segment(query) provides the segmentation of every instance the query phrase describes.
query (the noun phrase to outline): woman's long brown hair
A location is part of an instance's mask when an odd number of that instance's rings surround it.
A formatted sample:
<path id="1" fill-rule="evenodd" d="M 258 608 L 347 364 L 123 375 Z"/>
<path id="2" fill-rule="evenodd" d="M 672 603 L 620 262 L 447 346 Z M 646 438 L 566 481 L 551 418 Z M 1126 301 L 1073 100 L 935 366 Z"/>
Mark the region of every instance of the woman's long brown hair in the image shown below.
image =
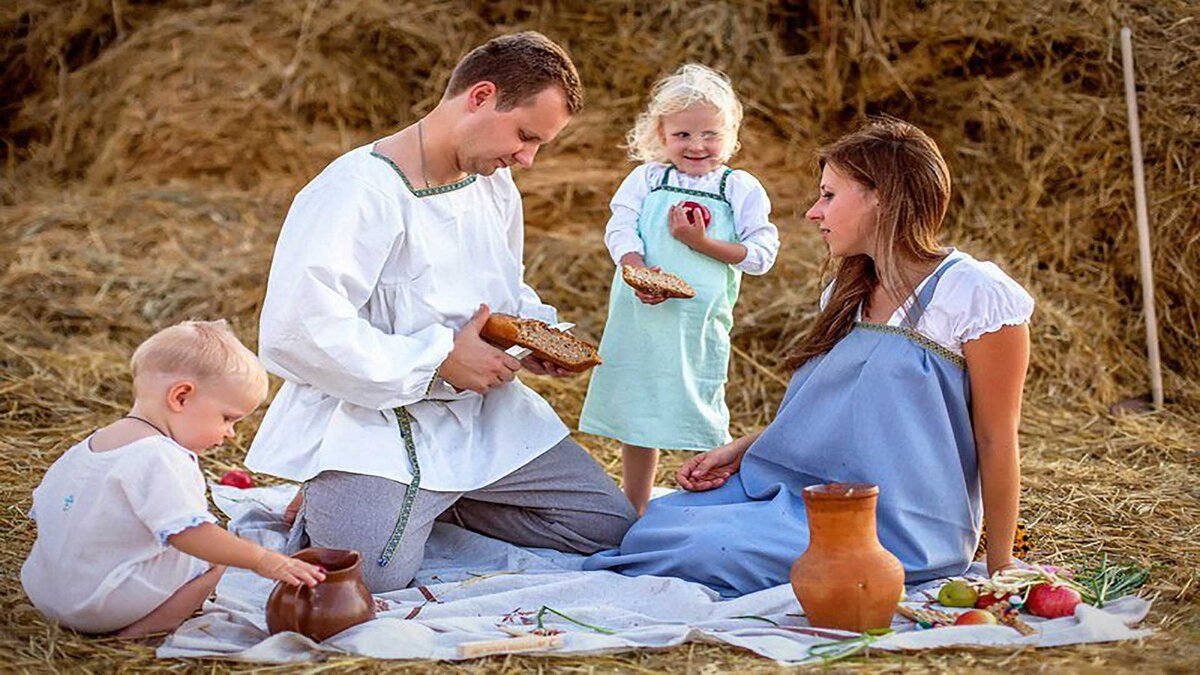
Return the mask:
<path id="1" fill-rule="evenodd" d="M 840 175 L 876 193 L 878 209 L 875 255 L 854 255 L 837 260 L 827 259 L 822 273 L 823 281 L 831 270 L 834 283 L 832 294 L 814 324 L 788 356 L 787 367 L 796 368 L 812 358 L 827 352 L 853 329 L 858 308 L 865 306 L 878 284 L 896 300 L 902 302 L 921 279 L 905 279 L 897 262 L 931 262 L 944 254 L 937 237 L 949 203 L 951 180 L 947 166 L 935 142 L 915 125 L 887 117 L 874 121 L 820 150 L 819 167 L 830 166 Z"/>

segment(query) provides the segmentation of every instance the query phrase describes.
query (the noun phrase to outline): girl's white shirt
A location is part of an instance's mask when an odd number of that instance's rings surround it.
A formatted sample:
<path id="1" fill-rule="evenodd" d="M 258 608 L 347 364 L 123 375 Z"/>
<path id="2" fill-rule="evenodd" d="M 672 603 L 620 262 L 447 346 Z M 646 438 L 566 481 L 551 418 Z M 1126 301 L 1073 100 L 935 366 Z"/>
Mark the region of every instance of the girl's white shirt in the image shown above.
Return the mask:
<path id="1" fill-rule="evenodd" d="M 747 248 L 747 256 L 735 268 L 752 275 L 766 274 L 774 264 L 780 244 L 777 227 L 770 222 L 771 203 L 765 189 L 753 175 L 743 170 L 733 170 L 726 181 L 725 195 L 732 207 L 735 229 L 739 242 Z M 644 199 L 654 188 L 660 185 L 663 175 L 669 165 L 658 163 L 646 163 L 637 167 L 625 178 L 609 203 L 612 215 L 606 227 L 605 242 L 614 262 L 618 264 L 623 255 L 634 252 L 644 255 L 644 245 L 637 232 L 637 223 Z M 727 168 L 723 165 L 700 176 L 693 176 L 674 169 L 668 179 L 668 186 L 719 194 L 721 179 Z M 687 196 L 680 195 L 679 201 L 687 201 Z M 665 229 L 668 223 L 664 222 L 660 225 Z"/>
<path id="2" fill-rule="evenodd" d="M 452 492 L 475 490 L 511 473 L 560 442 L 569 432 L 547 402 L 517 379 L 484 394 L 456 392 L 434 372 L 452 351 L 454 336 L 485 302 L 491 310 L 556 323 L 558 314 L 523 281 L 523 218 L 521 197 L 507 168 L 430 193 L 410 189 L 393 166 L 373 154 L 369 144 L 342 155 L 322 171 L 294 199 L 276 244 L 260 321 L 259 355 L 269 371 L 285 380 L 270 405 L 244 463 L 252 470 L 302 482 L 327 469 L 374 476 L 409 484 L 413 473 L 393 408 L 404 406 L 415 421 L 413 432 L 423 489 Z"/>
<path id="3" fill-rule="evenodd" d="M 1034 301 L 1030 294 L 992 262 L 979 261 L 963 251 L 951 249 L 942 266 L 955 258 L 960 261 L 945 271 L 928 305 L 917 322 L 916 331 L 959 356 L 963 356 L 963 344 L 1004 327 L 1028 322 L 1034 309 Z M 891 326 L 903 326 L 907 312 L 912 308 L 916 297 L 932 277 L 921 282 L 910 298 L 892 314 L 887 323 Z M 833 291 L 832 281 L 823 291 L 819 306 L 824 309 Z"/>
<path id="4" fill-rule="evenodd" d="M 89 438 L 70 448 L 53 463 L 34 492 L 31 516 L 37 523 L 37 538 L 21 570 L 21 581 L 32 603 L 48 618 L 83 632 L 106 632 L 125 627 L 149 613 L 185 583 L 208 570 L 209 563 L 179 551 L 166 543 L 169 536 L 216 518 L 208 512 L 205 481 L 194 454 L 166 437 L 156 435 L 104 452 L 92 452 Z"/>

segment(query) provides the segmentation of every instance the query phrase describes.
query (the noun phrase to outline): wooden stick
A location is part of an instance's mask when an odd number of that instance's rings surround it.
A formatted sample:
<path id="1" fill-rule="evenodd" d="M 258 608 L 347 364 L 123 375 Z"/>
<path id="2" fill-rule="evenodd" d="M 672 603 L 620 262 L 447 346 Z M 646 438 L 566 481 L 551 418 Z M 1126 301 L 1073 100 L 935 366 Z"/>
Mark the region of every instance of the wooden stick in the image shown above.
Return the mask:
<path id="1" fill-rule="evenodd" d="M 1037 634 L 1037 630 L 1019 618 L 1015 617 L 1010 619 L 1001 619 L 1001 623 L 1009 626 L 1015 629 L 1023 636 L 1028 636 Z"/>
<path id="2" fill-rule="evenodd" d="M 474 658 L 497 654 L 506 654 L 550 650 L 560 648 L 563 644 L 563 634 L 546 636 L 531 635 L 520 637 L 493 640 L 462 643 L 457 646 L 457 658 Z"/>
<path id="3" fill-rule="evenodd" d="M 1130 27 L 1123 27 L 1120 33 L 1124 72 L 1125 89 L 1132 156 L 1135 195 L 1136 221 L 1139 243 L 1139 258 L 1145 319 L 1145 327 L 1153 406 L 1160 409 L 1163 404 L 1163 390 L 1158 338 L 1158 328 L 1154 297 L 1154 288 L 1151 257 L 1149 224 L 1139 121 L 1134 76 L 1132 45 L 1132 33 Z"/>
<path id="4" fill-rule="evenodd" d="M 896 612 L 905 618 L 916 623 L 924 622 L 933 626 L 946 625 L 953 625 L 956 617 L 946 612 L 929 608 L 924 609 L 920 608 L 914 609 L 901 604 L 897 608 Z"/>

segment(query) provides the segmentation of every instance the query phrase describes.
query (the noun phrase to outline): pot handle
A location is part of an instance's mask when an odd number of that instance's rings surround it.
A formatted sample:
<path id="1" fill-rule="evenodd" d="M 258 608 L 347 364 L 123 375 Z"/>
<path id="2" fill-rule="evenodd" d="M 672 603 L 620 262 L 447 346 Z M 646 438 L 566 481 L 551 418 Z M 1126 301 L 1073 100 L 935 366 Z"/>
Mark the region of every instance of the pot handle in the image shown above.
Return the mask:
<path id="1" fill-rule="evenodd" d="M 311 601 L 306 605 L 302 605 L 300 601 L 302 593 L 312 591 L 305 583 L 301 583 L 293 588 L 293 619 L 291 628 L 292 632 L 304 634 L 300 627 L 304 624 L 307 624 L 307 619 L 311 609 Z"/>

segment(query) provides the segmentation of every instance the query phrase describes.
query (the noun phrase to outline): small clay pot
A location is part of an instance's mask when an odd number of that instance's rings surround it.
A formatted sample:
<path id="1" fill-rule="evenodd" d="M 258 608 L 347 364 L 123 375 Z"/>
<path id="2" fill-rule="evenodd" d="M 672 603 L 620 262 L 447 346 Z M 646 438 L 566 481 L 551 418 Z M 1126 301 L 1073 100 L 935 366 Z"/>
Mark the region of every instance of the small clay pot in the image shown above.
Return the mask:
<path id="1" fill-rule="evenodd" d="M 297 552 L 293 557 L 324 568 L 326 572 L 325 580 L 312 588 L 304 585 L 294 586 L 282 582 L 278 582 L 267 600 L 266 611 L 267 624 L 271 635 L 290 630 L 305 635 L 319 642 L 350 627 L 375 618 L 374 600 L 361 578 L 360 567 L 361 557 L 357 551 L 325 548 L 309 548 Z"/>
<path id="2" fill-rule="evenodd" d="M 791 570 L 790 582 L 811 626 L 861 632 L 890 625 L 904 587 L 904 571 L 898 559 L 881 546 L 877 535 L 875 513 L 879 491 L 878 485 L 864 483 L 834 483 L 807 487 L 803 492 L 810 532 L 809 548 L 796 560 Z"/>

